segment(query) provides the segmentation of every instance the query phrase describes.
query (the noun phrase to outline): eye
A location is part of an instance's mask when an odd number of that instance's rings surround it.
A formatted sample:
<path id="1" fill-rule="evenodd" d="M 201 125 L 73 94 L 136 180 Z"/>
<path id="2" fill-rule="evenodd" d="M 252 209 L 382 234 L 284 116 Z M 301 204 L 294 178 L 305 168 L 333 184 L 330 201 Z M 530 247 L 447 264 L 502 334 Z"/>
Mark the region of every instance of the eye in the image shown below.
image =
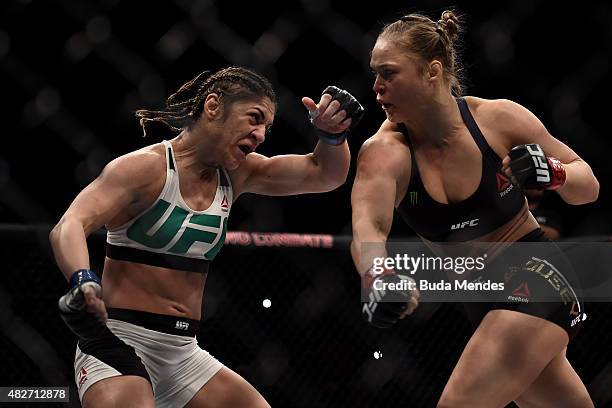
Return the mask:
<path id="1" fill-rule="evenodd" d="M 383 71 L 382 69 L 381 75 L 383 78 L 388 79 L 392 76 L 393 76 L 394 72 L 393 71 L 388 69 L 384 69 Z"/>
<path id="2" fill-rule="evenodd" d="M 257 113 L 250 113 L 248 114 L 250 121 L 251 125 L 256 125 L 260 123 L 260 115 Z"/>

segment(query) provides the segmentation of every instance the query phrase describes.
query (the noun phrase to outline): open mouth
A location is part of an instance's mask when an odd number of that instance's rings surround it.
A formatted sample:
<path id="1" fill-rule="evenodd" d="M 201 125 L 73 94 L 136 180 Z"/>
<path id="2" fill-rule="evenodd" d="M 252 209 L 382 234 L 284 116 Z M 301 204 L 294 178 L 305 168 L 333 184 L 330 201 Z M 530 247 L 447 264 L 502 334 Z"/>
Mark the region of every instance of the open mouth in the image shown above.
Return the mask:
<path id="1" fill-rule="evenodd" d="M 239 149 L 242 151 L 245 156 L 247 155 L 253 151 L 249 146 L 243 145 L 238 145 Z"/>

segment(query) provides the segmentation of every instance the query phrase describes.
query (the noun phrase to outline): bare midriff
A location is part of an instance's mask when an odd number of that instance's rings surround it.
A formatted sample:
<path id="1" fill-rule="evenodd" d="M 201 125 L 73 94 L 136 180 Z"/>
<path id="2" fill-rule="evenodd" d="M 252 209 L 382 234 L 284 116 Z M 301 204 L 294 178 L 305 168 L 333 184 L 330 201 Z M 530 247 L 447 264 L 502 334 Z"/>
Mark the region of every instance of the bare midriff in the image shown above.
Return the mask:
<path id="1" fill-rule="evenodd" d="M 103 299 L 107 307 L 129 309 L 167 315 L 178 316 L 196 320 L 200 320 L 204 288 L 207 274 L 177 270 L 106 258 L 102 280 L 103 292 Z"/>

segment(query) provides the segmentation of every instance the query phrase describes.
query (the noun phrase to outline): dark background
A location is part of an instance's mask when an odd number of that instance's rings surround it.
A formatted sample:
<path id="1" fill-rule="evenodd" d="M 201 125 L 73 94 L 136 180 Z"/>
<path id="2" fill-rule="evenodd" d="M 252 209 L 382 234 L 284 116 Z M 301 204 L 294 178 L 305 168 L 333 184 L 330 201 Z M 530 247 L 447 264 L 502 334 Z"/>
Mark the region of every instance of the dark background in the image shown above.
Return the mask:
<path id="1" fill-rule="evenodd" d="M 354 162 L 347 184 L 332 193 L 291 197 L 242 196 L 233 207 L 230 230 L 350 234 L 350 194 L 357 151 L 384 118 L 371 89 L 373 79 L 368 66 L 370 50 L 381 27 L 408 12 L 421 11 L 437 19 L 443 10 L 454 5 L 465 14 L 463 57 L 468 95 L 515 100 L 537 114 L 553 135 L 568 144 L 591 165 L 601 184 L 600 200 L 594 204 L 574 208 L 552 197 L 545 204 L 562 215 L 566 240 L 590 235 L 607 239 L 611 232 L 610 211 L 609 130 L 610 56 L 612 41 L 612 6 L 603 2 L 566 3 L 526 0 L 509 2 L 374 2 L 308 1 L 266 2 L 198 1 L 19 1 L 11 0 L 0 3 L 0 69 L 2 136 L 0 151 L 0 223 L 44 226 L 56 222 L 77 193 L 95 177 L 110 159 L 170 136 L 158 130 L 144 139 L 133 113 L 136 109 L 161 107 L 167 96 L 200 71 L 241 64 L 263 73 L 273 82 L 281 103 L 272 134 L 260 149 L 263 154 L 307 153 L 316 141 L 299 97 L 317 97 L 325 85 L 334 84 L 349 90 L 367 107 L 365 118 L 349 140 Z M 276 406 L 433 406 L 470 330 L 452 305 L 423 307 L 422 316 L 389 333 L 362 327 L 350 287 L 359 287 L 347 251 L 297 250 L 250 251 L 232 247 L 222 252 L 207 293 L 211 300 L 203 345 L 228 365 L 246 376 Z M 54 314 L 54 302 L 66 287 L 46 252 L 43 234 L 9 232 L 1 233 L 5 263 L 0 298 L 4 302 L 2 362 L 6 378 L 0 385 L 54 384 L 50 378 L 69 377 L 74 340 Z M 603 311 L 574 345 L 570 355 L 601 407 L 612 401 L 601 384 L 611 383 L 607 364 L 611 354 L 604 335 L 610 313 L 606 304 L 594 305 Z M 17 344 L 23 337 L 9 333 L 17 318 L 49 342 L 49 348 L 33 355 Z M 215 288 L 233 299 L 230 281 L 238 276 L 250 279 L 237 297 L 246 302 L 221 300 Z M 278 300 L 262 315 L 260 292 L 272 291 Z M 413 234 L 397 221 L 392 234 L 395 238 Z M 46 363 L 56 369 L 51 375 L 39 358 L 55 353 L 57 360 Z M 372 351 L 387 344 L 385 359 L 372 360 Z M 330 283 L 344 288 L 330 294 L 321 289 Z M 91 254 L 100 258 L 101 242 Z"/>
<path id="2" fill-rule="evenodd" d="M 0 76 L 3 98 L 3 143 L 0 152 L 0 222 L 55 222 L 75 196 L 112 158 L 172 135 L 154 132 L 145 140 L 133 113 L 137 108 L 160 108 L 168 95 L 200 71 L 235 64 L 254 68 L 272 79 L 281 101 L 273 132 L 261 149 L 266 155 L 311 151 L 315 140 L 300 100 L 301 95 L 316 98 L 328 83 L 348 89 L 364 103 L 368 113 L 349 141 L 354 159 L 362 142 L 374 133 L 384 117 L 371 90 L 373 79 L 368 68 L 369 52 L 383 23 L 392 21 L 406 12 L 422 11 L 438 19 L 442 10 L 455 3 L 466 15 L 463 58 L 466 71 L 467 94 L 488 98 L 507 98 L 522 104 L 537 115 L 553 135 L 565 142 L 590 163 L 601 183 L 600 203 L 582 207 L 561 206 L 571 235 L 609 233 L 610 174 L 607 157 L 611 144 L 608 130 L 612 7 L 602 2 L 589 2 L 585 9 L 557 2 L 519 1 L 487 4 L 432 2 L 376 2 L 377 7 L 365 2 L 289 1 L 273 5 L 263 2 L 163 1 L 10 1 L 2 2 L 0 41 Z M 344 233 L 350 232 L 350 191 L 353 172 L 345 186 L 330 194 L 285 198 L 245 198 L 237 202 L 230 225 L 236 229 L 275 230 Z"/>

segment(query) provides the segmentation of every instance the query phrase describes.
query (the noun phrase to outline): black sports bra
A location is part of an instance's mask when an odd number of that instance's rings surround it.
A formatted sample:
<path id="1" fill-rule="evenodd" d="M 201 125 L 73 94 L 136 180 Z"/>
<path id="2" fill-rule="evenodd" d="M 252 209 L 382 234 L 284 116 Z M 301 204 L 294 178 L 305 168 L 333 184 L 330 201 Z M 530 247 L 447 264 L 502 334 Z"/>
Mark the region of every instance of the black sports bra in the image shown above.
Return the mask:
<path id="1" fill-rule="evenodd" d="M 501 159 L 488 144 L 470 112 L 465 99 L 456 98 L 462 119 L 482 154 L 482 176 L 479 186 L 471 196 L 461 202 L 446 204 L 435 201 L 427 192 L 420 177 L 412 144 L 406 127 L 401 123 L 399 127 L 405 138 L 411 152 L 411 176 L 405 196 L 396 209 L 409 226 L 421 237 L 434 242 L 450 242 L 474 240 L 493 231 L 509 221 L 524 207 L 525 199 L 523 192 L 511 183 L 501 171 Z"/>

